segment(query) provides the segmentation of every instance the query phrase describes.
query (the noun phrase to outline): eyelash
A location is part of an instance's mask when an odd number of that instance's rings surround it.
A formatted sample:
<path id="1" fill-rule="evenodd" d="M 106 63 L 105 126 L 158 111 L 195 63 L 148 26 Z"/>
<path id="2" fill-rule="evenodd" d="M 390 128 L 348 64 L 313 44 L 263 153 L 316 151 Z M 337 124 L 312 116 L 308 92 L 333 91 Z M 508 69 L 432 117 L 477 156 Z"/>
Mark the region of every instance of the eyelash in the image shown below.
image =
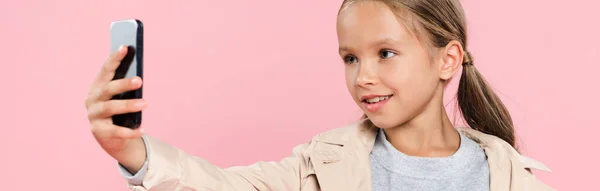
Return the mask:
<path id="1" fill-rule="evenodd" d="M 353 55 L 348 55 L 344 57 L 343 60 L 345 64 L 352 64 L 350 60 L 351 59 L 358 59 Z"/>
<path id="2" fill-rule="evenodd" d="M 397 53 L 393 51 L 385 49 L 379 51 L 379 55 L 381 59 L 388 59 L 392 57 L 397 55 Z M 351 64 L 355 63 L 357 59 L 356 56 L 349 54 L 351 55 L 344 56 L 343 60 L 345 64 Z M 393 54 L 392 56 L 386 57 L 382 54 L 386 54 L 384 53 L 389 53 Z M 354 59 L 355 60 L 350 60 L 350 59 Z"/>

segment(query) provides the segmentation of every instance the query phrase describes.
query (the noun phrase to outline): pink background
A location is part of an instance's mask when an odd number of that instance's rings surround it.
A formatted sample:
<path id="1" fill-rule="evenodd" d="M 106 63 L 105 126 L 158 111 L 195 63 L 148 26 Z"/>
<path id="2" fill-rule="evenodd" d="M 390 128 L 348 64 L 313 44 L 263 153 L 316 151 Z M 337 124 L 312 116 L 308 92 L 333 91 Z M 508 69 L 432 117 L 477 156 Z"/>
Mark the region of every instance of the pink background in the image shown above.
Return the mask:
<path id="1" fill-rule="evenodd" d="M 346 92 L 342 62 L 338 56 L 335 28 L 336 13 L 341 1 L 306 0 L 234 1 L 122 1 L 112 0 L 80 1 L 75 0 L 33 1 L 0 1 L 0 40 L 1 88 L 0 179 L 2 190 L 126 190 L 125 183 L 118 173 L 116 163 L 100 149 L 90 133 L 84 103 L 88 86 L 108 54 L 110 21 L 134 17 L 145 21 L 145 97 L 150 105 L 144 113 L 144 126 L 148 133 L 196 155 L 201 156 L 219 166 L 244 165 L 260 160 L 277 160 L 288 155 L 294 145 L 305 142 L 320 132 L 344 125 L 358 118 L 360 113 Z M 524 1 L 518 0 L 494 1 L 464 0 L 469 21 L 470 49 L 475 56 L 476 65 L 501 94 L 513 115 L 524 153 L 541 161 L 553 169 L 554 173 L 538 172 L 538 177 L 558 190 L 585 190 L 596 187 L 600 170 L 598 151 L 599 103 L 598 78 L 600 51 L 598 1 L 586 0 L 557 1 L 537 0 Z"/>

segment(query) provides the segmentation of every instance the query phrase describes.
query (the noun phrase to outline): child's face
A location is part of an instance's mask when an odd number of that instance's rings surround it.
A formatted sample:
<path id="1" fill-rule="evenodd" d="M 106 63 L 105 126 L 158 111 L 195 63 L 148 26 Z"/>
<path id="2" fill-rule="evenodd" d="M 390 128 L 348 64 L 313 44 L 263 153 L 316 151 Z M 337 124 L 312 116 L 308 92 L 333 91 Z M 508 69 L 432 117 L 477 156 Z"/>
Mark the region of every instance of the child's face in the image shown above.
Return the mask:
<path id="1" fill-rule="evenodd" d="M 389 128 L 398 126 L 412 119 L 422 112 L 427 112 L 428 106 L 443 107 L 431 101 L 443 88 L 440 83 L 438 64 L 434 63 L 434 59 L 430 59 L 425 43 L 420 42 L 418 38 L 412 34 L 388 7 L 383 4 L 375 2 L 366 2 L 349 7 L 342 11 L 338 17 L 337 26 L 338 39 L 340 48 L 340 54 L 345 63 L 345 74 L 348 89 L 354 100 L 374 124 L 381 128 Z M 375 99 L 364 99 L 375 96 Z"/>

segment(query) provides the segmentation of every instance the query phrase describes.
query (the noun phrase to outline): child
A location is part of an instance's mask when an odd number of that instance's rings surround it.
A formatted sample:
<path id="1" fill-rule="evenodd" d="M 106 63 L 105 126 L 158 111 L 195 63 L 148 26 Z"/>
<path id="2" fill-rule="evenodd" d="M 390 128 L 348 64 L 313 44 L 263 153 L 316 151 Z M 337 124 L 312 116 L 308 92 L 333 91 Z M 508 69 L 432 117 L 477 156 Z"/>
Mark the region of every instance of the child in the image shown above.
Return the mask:
<path id="1" fill-rule="evenodd" d="M 142 136 L 142 130 L 133 130 L 113 125 L 110 116 L 117 114 L 143 110 L 146 104 L 143 100 L 109 100 L 112 95 L 141 87 L 141 79 L 137 78 L 111 81 L 115 69 L 127 51 L 123 48 L 112 55 L 92 86 L 90 96 L 86 102 L 94 136 L 105 151 L 117 160 L 131 190 L 274 190 L 278 191 L 299 190 L 305 191 L 398 190 L 554 190 L 535 178 L 529 169 L 550 170 L 542 164 L 519 154 L 516 149 L 513 125 L 508 111 L 477 71 L 472 58 L 466 49 L 467 40 L 463 8 L 458 0 L 345 0 L 338 14 L 337 27 L 340 55 L 345 65 L 347 87 L 354 100 L 366 115 L 360 121 L 316 136 L 308 143 L 293 148 L 293 155 L 278 162 L 259 162 L 251 166 L 222 169 L 202 159 L 191 156 L 150 136 Z M 444 86 L 458 71 L 462 71 L 458 92 L 458 104 L 465 120 L 471 128 L 455 128 L 446 113 L 442 101 Z"/>

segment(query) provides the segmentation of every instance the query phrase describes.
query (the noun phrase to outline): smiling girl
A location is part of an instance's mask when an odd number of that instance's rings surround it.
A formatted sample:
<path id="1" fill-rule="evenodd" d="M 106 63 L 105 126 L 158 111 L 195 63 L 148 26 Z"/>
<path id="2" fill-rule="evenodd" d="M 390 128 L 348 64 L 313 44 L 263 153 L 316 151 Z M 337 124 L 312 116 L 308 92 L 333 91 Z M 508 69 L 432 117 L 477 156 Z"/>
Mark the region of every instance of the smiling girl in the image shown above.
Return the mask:
<path id="1" fill-rule="evenodd" d="M 109 100 L 112 95 L 142 87 L 140 78 L 111 81 L 114 71 L 128 50 L 122 49 L 111 55 L 91 88 L 92 92 L 86 102 L 93 133 L 104 150 L 118 161 L 131 190 L 249 190 L 304 191 L 325 190 L 329 191 L 370 190 L 490 190 L 494 191 L 521 190 L 554 190 L 538 180 L 531 174 L 532 169 L 550 171 L 543 164 L 519 154 L 515 147 L 514 127 L 508 111 L 477 70 L 467 48 L 466 24 L 462 7 L 458 0 L 344 0 L 338 14 L 337 27 L 339 53 L 345 65 L 346 85 L 353 99 L 366 115 L 355 123 L 317 135 L 310 142 L 294 147 L 292 156 L 277 162 L 258 162 L 251 166 L 220 168 L 203 159 L 192 156 L 150 136 L 142 136 L 141 130 L 133 130 L 113 125 L 110 116 L 117 114 L 143 110 L 146 104 L 143 100 Z M 469 128 L 457 128 L 452 125 L 442 102 L 445 85 L 458 72 L 462 72 L 458 89 L 458 105 Z"/>

